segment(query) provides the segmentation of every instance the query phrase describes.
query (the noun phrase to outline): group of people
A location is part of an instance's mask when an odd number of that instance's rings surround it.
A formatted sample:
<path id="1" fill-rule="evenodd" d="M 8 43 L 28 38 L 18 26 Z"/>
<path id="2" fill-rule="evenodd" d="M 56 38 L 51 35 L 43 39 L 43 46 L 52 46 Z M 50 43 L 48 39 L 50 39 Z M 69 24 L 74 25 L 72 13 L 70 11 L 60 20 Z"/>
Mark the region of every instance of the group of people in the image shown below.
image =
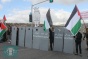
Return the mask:
<path id="1" fill-rule="evenodd" d="M 74 36 L 75 40 L 76 51 L 75 55 L 78 55 L 78 51 L 79 52 L 81 56 L 82 54 L 81 44 L 82 40 L 82 33 L 80 31 Z M 53 50 L 54 42 L 54 26 L 52 24 L 49 29 L 49 33 L 50 45 L 50 50 L 52 51 Z M 86 29 L 86 33 L 84 33 L 83 41 L 86 37 L 86 42 L 87 48 L 86 48 L 88 51 L 88 29 Z M 10 26 L 7 32 L 8 34 L 8 38 L 10 39 L 11 32 L 10 28 L 11 30 Z M 6 41 L 6 33 L 5 33 L 2 40 L 5 41 Z"/>
<path id="2" fill-rule="evenodd" d="M 83 37 L 82 36 L 82 34 L 79 30 L 78 32 L 74 37 L 75 41 L 76 51 L 75 55 L 78 55 L 78 52 L 81 56 L 82 55 L 82 51 L 81 46 L 82 38 L 83 38 L 83 39 L 83 41 L 85 37 L 86 38 L 86 42 L 87 48 L 86 48 L 88 51 L 88 30 L 87 28 L 86 33 L 84 33 L 84 37 Z M 51 25 L 49 29 L 49 36 L 50 42 L 50 46 L 51 52 L 53 50 L 54 42 L 54 27 Z"/>

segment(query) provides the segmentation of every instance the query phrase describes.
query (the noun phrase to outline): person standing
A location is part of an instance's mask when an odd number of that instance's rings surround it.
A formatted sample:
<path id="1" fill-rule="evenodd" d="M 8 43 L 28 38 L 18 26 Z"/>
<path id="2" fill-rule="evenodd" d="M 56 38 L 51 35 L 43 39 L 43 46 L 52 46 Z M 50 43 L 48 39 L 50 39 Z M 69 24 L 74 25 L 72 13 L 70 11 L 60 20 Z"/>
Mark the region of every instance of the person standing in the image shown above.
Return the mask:
<path id="1" fill-rule="evenodd" d="M 11 29 L 9 24 L 7 32 L 8 42 L 9 43 L 11 43 Z"/>
<path id="2" fill-rule="evenodd" d="M 82 34 L 79 32 L 78 32 L 75 37 L 75 41 L 76 47 L 76 54 L 74 55 L 78 55 L 78 50 L 79 50 L 80 55 L 82 55 L 81 43 L 82 39 Z M 78 49 L 78 48 L 79 48 L 80 49 Z"/>
<path id="3" fill-rule="evenodd" d="M 86 42 L 87 48 L 86 48 L 88 51 L 88 29 L 86 29 L 86 33 L 84 33 L 83 41 L 86 36 Z"/>
<path id="4" fill-rule="evenodd" d="M 49 31 L 49 36 L 50 42 L 50 46 L 51 52 L 53 50 L 54 42 L 54 27 L 52 26 L 50 26 Z"/>

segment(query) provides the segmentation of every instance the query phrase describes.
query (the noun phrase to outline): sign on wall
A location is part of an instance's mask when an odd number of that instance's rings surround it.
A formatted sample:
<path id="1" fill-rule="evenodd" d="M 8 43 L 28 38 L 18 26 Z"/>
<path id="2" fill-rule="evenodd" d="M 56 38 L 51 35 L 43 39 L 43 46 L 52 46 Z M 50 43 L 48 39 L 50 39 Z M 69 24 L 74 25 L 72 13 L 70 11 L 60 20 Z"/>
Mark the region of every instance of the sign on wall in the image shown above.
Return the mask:
<path id="1" fill-rule="evenodd" d="M 39 7 L 35 7 L 34 9 L 33 20 L 34 24 L 35 22 L 35 27 L 38 27 L 40 23 L 40 14 Z"/>

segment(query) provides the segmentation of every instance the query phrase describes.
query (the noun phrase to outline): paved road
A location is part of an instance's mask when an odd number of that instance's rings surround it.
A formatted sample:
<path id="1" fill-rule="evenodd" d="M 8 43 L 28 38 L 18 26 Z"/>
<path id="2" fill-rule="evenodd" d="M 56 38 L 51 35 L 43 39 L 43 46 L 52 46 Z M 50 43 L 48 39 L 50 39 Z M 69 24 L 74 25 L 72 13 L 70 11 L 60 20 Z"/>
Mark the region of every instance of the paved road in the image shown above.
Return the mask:
<path id="1" fill-rule="evenodd" d="M 0 59 L 88 59 L 87 55 L 88 57 L 88 51 L 85 50 L 85 46 L 86 47 L 84 43 L 86 42 L 83 42 L 82 46 L 82 50 L 83 52 L 82 57 L 78 55 L 78 56 L 73 54 L 69 54 L 60 52 L 48 51 L 43 51 L 35 49 L 31 49 L 20 47 L 18 49 L 18 57 L 14 58 L 4 58 L 2 52 L 3 54 L 3 49 L 1 48 L 5 45 L 11 45 L 9 44 L 7 42 L 5 43 L 0 43 Z"/>

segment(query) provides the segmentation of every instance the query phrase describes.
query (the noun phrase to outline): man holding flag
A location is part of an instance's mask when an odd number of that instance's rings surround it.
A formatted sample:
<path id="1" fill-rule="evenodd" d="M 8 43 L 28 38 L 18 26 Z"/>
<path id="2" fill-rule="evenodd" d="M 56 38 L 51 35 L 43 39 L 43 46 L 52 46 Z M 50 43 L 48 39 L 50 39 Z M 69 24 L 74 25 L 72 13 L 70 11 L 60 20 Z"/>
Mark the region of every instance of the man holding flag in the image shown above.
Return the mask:
<path id="1" fill-rule="evenodd" d="M 51 52 L 53 50 L 54 42 L 54 29 L 52 20 L 50 12 L 50 8 L 47 12 L 46 16 L 47 20 L 45 18 L 44 23 L 44 30 L 45 32 L 48 28 L 49 30 L 49 36 L 50 42 L 50 46 Z"/>
<path id="2" fill-rule="evenodd" d="M 76 55 L 78 55 L 78 48 L 79 46 L 80 56 L 82 54 L 81 49 L 81 43 L 82 35 L 79 31 L 81 26 L 81 18 L 82 18 L 80 13 L 76 5 L 75 6 L 75 7 L 72 12 L 65 26 L 72 34 L 75 38 L 76 48 Z"/>
<path id="3" fill-rule="evenodd" d="M 6 34 L 7 28 L 5 24 L 6 18 L 4 14 L 3 20 L 0 20 L 0 36 L 1 42 L 6 40 Z"/>

